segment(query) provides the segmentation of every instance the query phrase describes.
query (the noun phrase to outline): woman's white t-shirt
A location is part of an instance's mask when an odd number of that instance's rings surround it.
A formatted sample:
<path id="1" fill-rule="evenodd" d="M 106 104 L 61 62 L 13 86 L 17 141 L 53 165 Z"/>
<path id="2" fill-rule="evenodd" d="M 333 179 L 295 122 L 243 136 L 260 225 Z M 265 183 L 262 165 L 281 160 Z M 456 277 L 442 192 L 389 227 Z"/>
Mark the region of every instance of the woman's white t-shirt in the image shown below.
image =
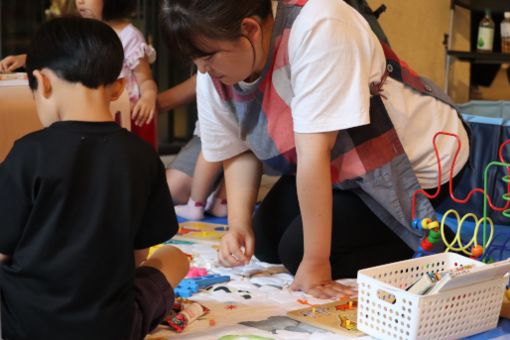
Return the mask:
<path id="1" fill-rule="evenodd" d="M 369 114 L 370 95 L 369 84 L 380 80 L 386 68 L 386 60 L 381 45 L 362 16 L 342 1 L 332 0 L 310 0 L 303 8 L 293 24 L 290 34 L 288 48 L 291 79 L 291 89 L 280 89 L 292 92 L 290 103 L 295 133 L 315 133 L 346 129 L 370 123 Z M 458 134 L 462 145 L 453 174 L 458 173 L 467 160 L 469 153 L 468 136 L 455 110 L 448 105 L 430 96 L 423 95 L 388 77 L 383 86 L 384 104 L 419 181 L 423 188 L 433 188 L 437 186 L 437 163 L 432 144 L 434 133 L 441 131 Z M 197 79 L 197 100 L 201 130 L 203 154 L 207 160 L 216 161 L 227 159 L 247 150 L 248 146 L 239 138 L 239 127 L 227 104 L 222 101 L 208 75 L 199 73 Z M 442 183 L 448 182 L 448 176 L 457 147 L 456 138 L 442 136 L 437 139 L 442 169 Z M 251 84 L 241 83 L 245 88 Z"/>

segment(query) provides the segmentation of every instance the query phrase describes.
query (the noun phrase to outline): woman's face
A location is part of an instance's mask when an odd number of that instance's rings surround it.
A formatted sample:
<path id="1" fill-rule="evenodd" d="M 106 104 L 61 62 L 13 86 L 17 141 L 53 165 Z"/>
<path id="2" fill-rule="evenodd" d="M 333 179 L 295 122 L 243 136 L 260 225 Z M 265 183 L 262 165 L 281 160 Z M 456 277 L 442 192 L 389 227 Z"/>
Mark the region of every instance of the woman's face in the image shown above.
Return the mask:
<path id="1" fill-rule="evenodd" d="M 102 20 L 103 4 L 103 0 L 75 0 L 76 7 L 81 17 L 90 18 L 98 20 Z"/>
<path id="2" fill-rule="evenodd" d="M 255 63 L 255 51 L 248 37 L 242 35 L 238 40 L 232 41 L 206 39 L 208 38 L 197 39 L 196 47 L 207 55 L 193 60 L 197 67 L 199 72 L 203 73 L 207 73 L 213 78 L 218 80 L 226 85 L 233 85 L 248 78 L 253 75 Z"/>

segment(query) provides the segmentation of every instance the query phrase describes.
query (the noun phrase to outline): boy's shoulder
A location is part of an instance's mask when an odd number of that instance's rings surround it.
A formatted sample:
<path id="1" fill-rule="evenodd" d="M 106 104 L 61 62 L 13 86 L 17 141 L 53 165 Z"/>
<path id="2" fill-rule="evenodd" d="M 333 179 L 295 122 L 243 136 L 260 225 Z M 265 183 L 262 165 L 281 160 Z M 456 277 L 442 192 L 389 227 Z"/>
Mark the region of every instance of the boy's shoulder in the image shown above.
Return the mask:
<path id="1" fill-rule="evenodd" d="M 47 128 L 44 128 L 39 130 L 31 132 L 21 137 L 14 142 L 13 149 L 19 150 L 32 149 L 41 143 L 45 138 L 48 134 Z"/>
<path id="2" fill-rule="evenodd" d="M 3 165 L 7 167 L 12 167 L 21 171 L 21 169 L 27 169 L 34 165 L 41 154 L 44 137 L 47 133 L 45 128 L 30 133 L 16 140 L 13 144 L 9 152 L 4 160 L 0 160 L 0 165 Z"/>
<path id="3" fill-rule="evenodd" d="M 150 144 L 147 143 L 125 129 L 113 124 L 109 127 L 100 126 L 97 128 L 93 126 L 86 126 L 86 129 L 82 129 L 79 122 L 60 122 L 60 123 L 29 133 L 15 141 L 11 151 L 12 153 L 21 154 L 25 156 L 34 155 L 72 148 L 77 147 L 76 143 L 71 142 L 74 138 L 71 136 L 88 139 L 90 137 L 108 137 L 116 136 L 116 149 L 121 148 L 132 150 L 134 155 L 138 154 L 140 158 L 157 156 L 157 154 Z"/>

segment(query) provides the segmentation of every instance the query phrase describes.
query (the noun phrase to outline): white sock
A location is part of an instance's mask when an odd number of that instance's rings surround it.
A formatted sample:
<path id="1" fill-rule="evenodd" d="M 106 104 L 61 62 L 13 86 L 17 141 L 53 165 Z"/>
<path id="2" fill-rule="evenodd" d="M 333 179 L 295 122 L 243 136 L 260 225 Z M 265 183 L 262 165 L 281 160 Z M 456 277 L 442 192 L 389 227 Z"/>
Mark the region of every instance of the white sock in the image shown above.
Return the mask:
<path id="1" fill-rule="evenodd" d="M 196 202 L 190 197 L 186 205 L 178 205 L 174 206 L 175 210 L 177 216 L 191 220 L 200 220 L 204 218 L 204 203 L 200 202 Z"/>

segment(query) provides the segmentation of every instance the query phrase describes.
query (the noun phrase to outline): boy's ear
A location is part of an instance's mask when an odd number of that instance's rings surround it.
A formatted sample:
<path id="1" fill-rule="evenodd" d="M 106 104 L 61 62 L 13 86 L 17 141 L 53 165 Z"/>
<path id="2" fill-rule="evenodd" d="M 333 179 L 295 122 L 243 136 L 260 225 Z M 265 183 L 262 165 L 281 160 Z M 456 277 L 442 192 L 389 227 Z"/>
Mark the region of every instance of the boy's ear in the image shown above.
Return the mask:
<path id="1" fill-rule="evenodd" d="M 111 92 L 112 98 L 111 96 L 111 101 L 115 101 L 116 100 L 120 97 L 124 90 L 126 81 L 125 80 L 124 78 L 120 78 L 116 80 L 115 81 L 115 82 L 111 84 Z"/>
<path id="2" fill-rule="evenodd" d="M 39 91 L 43 97 L 47 99 L 51 96 L 52 92 L 52 85 L 46 73 L 39 70 L 34 70 L 32 74 L 36 78 L 37 82 L 37 91 Z"/>

